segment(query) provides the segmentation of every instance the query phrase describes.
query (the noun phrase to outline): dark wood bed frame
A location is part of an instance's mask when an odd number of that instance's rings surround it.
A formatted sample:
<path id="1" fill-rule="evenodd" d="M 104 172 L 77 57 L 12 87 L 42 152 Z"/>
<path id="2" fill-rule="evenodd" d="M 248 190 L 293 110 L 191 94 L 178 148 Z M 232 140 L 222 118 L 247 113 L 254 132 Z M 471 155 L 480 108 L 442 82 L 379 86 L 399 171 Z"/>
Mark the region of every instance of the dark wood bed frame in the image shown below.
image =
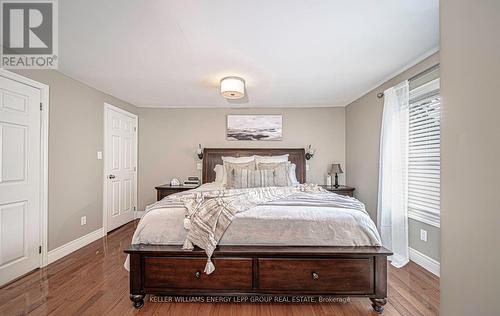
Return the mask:
<path id="1" fill-rule="evenodd" d="M 202 272 L 206 263 L 206 253 L 198 248 L 192 251 L 186 251 L 177 246 L 132 244 L 125 252 L 130 255 L 130 298 L 135 308 L 142 308 L 146 294 L 181 296 L 252 296 L 256 295 L 271 296 L 334 296 L 338 297 L 361 296 L 370 298 L 374 310 L 381 314 L 386 303 L 387 291 L 387 256 L 393 253 L 382 247 L 276 246 L 219 246 L 213 254 L 213 262 L 217 268 L 210 276 Z M 296 165 L 297 180 L 303 184 L 306 179 L 305 153 L 303 149 L 249 148 L 239 149 L 222 148 L 204 149 L 202 183 L 215 181 L 214 166 L 222 163 L 222 156 L 276 155 L 289 154 L 289 160 Z"/>

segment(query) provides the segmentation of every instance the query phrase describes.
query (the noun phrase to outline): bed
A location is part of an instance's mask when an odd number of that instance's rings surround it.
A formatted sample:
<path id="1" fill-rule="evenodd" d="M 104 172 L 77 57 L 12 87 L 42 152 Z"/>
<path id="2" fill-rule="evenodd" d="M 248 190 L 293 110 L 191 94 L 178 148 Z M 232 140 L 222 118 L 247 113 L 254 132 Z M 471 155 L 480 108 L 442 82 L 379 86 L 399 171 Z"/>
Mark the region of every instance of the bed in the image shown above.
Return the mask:
<path id="1" fill-rule="evenodd" d="M 139 224 L 131 245 L 124 251 L 129 255 L 126 265 L 130 272 L 130 298 L 135 308 L 142 308 L 146 294 L 181 296 L 332 296 L 340 297 L 361 296 L 370 298 L 374 311 L 381 313 L 386 302 L 387 292 L 387 257 L 392 253 L 380 245 L 375 226 L 367 214 L 346 209 L 324 210 L 305 207 L 267 206 L 263 205 L 239 214 L 230 225 L 211 257 L 216 269 L 212 274 L 203 273 L 207 260 L 207 255 L 204 250 L 196 248 L 190 252 L 182 249 L 182 241 L 185 235 L 182 225 L 182 210 L 159 208 L 146 214 Z M 214 166 L 222 163 L 222 156 L 242 157 L 251 155 L 272 156 L 288 154 L 288 160 L 296 165 L 296 178 L 301 183 L 306 182 L 304 149 L 243 149 L 215 148 L 204 150 L 202 178 L 203 185 L 199 190 L 212 189 L 215 178 Z"/>

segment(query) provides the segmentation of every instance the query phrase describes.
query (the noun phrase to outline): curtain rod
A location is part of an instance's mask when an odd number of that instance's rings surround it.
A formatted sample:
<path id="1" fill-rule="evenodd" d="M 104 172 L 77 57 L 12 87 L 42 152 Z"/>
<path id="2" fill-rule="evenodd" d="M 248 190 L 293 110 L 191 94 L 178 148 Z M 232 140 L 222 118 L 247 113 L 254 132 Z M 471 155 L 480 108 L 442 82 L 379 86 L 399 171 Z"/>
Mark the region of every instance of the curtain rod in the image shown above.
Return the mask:
<path id="1" fill-rule="evenodd" d="M 424 75 L 433 71 L 438 68 L 439 68 L 440 64 L 440 63 L 437 64 L 409 78 L 408 81 L 411 81 L 416 79 Z M 383 92 L 379 92 L 378 94 L 377 92 L 377 98 L 379 98 L 379 99 L 384 97 L 384 93 Z"/>

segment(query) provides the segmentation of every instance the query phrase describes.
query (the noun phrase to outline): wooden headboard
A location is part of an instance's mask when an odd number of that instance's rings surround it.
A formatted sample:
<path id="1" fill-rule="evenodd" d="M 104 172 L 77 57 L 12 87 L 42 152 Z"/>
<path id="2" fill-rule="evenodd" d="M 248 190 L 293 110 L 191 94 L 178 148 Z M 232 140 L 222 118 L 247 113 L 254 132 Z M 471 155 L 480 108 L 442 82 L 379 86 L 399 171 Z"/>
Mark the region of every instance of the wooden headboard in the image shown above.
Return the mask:
<path id="1" fill-rule="evenodd" d="M 240 157 L 256 155 L 265 156 L 272 156 L 289 154 L 289 162 L 296 164 L 296 173 L 297 179 L 301 184 L 306 182 L 305 150 L 301 148 L 284 149 L 280 148 L 205 148 L 203 152 L 203 160 L 202 183 L 207 183 L 215 181 L 216 175 L 214 169 L 217 164 L 222 164 L 222 156 Z"/>

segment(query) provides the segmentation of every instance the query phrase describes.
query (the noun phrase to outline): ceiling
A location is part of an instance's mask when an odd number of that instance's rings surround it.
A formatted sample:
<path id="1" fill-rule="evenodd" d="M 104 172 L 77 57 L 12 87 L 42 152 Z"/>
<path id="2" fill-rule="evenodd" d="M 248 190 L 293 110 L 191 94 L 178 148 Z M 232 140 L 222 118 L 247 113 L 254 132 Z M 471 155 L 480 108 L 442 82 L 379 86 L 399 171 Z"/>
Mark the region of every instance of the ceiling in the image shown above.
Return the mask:
<path id="1" fill-rule="evenodd" d="M 142 0 L 67 0 L 59 2 L 59 70 L 69 76 L 138 106 L 151 107 L 298 107 L 345 106 L 399 72 L 437 51 L 439 44 L 439 0 L 325 0 L 321 1 L 259 0 L 164 1 Z M 248 98 L 237 101 L 228 101 L 219 96 L 218 81 L 229 74 L 245 78 Z"/>

